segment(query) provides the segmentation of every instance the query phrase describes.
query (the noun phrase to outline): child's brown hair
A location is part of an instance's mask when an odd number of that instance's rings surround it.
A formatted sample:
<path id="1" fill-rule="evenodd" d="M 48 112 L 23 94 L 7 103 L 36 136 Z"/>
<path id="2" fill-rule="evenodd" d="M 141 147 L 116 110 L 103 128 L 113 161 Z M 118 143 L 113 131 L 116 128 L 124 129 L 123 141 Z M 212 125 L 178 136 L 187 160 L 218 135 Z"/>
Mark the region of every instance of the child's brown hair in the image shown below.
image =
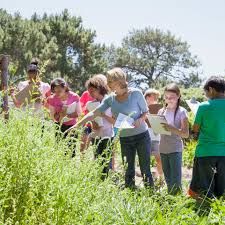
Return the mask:
<path id="1" fill-rule="evenodd" d="M 154 89 L 149 89 L 145 92 L 144 96 L 146 100 L 147 97 L 154 96 L 156 101 L 157 100 L 160 98 L 160 92 L 158 90 Z"/>
<path id="2" fill-rule="evenodd" d="M 179 95 L 179 97 L 175 111 L 174 116 L 174 120 L 175 120 L 177 112 L 179 108 L 181 100 L 181 93 L 179 88 L 177 84 L 176 83 L 173 83 L 169 84 L 165 87 L 164 92 L 164 93 L 166 92 L 170 92 L 175 93 L 178 97 Z M 167 105 L 167 103 L 165 106 L 166 109 Z"/>
<path id="3" fill-rule="evenodd" d="M 85 85 L 87 89 L 92 87 L 93 88 L 97 89 L 102 96 L 103 96 L 109 92 L 109 89 L 107 85 L 106 78 L 104 80 L 104 75 L 100 74 L 96 74 L 98 75 L 95 75 L 87 81 Z"/>

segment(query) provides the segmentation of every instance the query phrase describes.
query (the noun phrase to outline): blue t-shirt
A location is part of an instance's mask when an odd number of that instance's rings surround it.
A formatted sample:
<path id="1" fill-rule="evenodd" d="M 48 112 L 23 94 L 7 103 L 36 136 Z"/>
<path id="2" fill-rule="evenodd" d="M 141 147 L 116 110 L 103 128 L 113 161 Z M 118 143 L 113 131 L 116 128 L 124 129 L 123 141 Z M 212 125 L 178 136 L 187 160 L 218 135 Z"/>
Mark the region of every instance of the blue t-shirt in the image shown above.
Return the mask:
<path id="1" fill-rule="evenodd" d="M 121 113 L 125 115 L 129 116 L 135 120 L 137 120 L 144 113 L 148 112 L 148 109 L 147 104 L 141 91 L 137 89 L 131 88 L 133 89 L 129 89 L 129 95 L 126 101 L 120 102 L 116 100 L 116 96 L 115 95 L 111 95 L 106 98 L 97 109 L 101 112 L 105 112 L 108 108 L 111 108 L 112 114 L 116 119 L 120 112 Z M 132 136 L 145 132 L 148 128 L 146 122 L 143 121 L 140 127 L 136 128 L 126 129 L 122 129 L 120 132 L 120 137 L 125 137 Z"/>

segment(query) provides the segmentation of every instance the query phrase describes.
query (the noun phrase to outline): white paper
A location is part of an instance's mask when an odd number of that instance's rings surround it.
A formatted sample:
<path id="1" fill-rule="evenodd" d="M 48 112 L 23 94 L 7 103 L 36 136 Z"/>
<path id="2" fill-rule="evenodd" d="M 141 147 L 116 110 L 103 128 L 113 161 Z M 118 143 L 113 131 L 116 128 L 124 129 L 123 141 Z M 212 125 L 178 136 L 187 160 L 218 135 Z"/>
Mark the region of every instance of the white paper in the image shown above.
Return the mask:
<path id="1" fill-rule="evenodd" d="M 86 105 L 86 109 L 90 112 L 96 109 L 100 104 L 100 102 L 94 101 L 95 102 L 89 101 L 88 101 Z"/>
<path id="2" fill-rule="evenodd" d="M 133 122 L 134 124 L 134 119 L 128 116 L 121 113 L 120 112 L 116 120 L 114 127 L 121 129 L 127 129 L 134 128 Z"/>
<path id="3" fill-rule="evenodd" d="M 200 103 L 194 99 L 190 99 L 192 100 L 186 100 L 187 105 L 188 105 L 192 112 L 196 115 L 198 108 Z"/>
<path id="4" fill-rule="evenodd" d="M 151 127 L 154 132 L 154 133 L 167 135 L 171 135 L 171 132 L 166 130 L 163 126 L 162 123 L 167 123 L 167 122 L 164 116 L 156 115 L 148 114 L 147 117 L 151 126 Z"/>
<path id="5" fill-rule="evenodd" d="M 87 101 L 86 108 L 89 112 L 90 112 L 96 109 L 100 104 L 100 102 L 95 102 L 89 101 L 88 103 Z M 103 124 L 103 119 L 101 117 L 97 117 L 93 120 L 101 127 L 105 124 Z"/>
<path id="6" fill-rule="evenodd" d="M 77 103 L 75 102 L 73 102 L 73 103 L 67 106 L 67 114 L 71 114 L 75 112 L 76 111 L 76 107 Z"/>

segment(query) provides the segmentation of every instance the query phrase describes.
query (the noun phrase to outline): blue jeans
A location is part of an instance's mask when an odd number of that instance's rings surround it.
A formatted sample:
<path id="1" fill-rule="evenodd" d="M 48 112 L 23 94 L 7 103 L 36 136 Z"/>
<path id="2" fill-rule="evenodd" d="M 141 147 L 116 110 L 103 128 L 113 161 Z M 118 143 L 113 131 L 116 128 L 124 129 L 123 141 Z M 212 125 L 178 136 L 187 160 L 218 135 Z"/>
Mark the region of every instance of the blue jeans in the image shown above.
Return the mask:
<path id="1" fill-rule="evenodd" d="M 154 187 L 152 186 L 154 185 L 152 175 L 150 169 L 150 152 L 151 142 L 149 134 L 149 132 L 147 131 L 140 134 L 132 136 L 126 137 L 120 137 L 121 150 L 122 154 L 123 163 L 127 164 L 127 166 L 125 176 L 125 186 L 128 187 L 133 187 L 135 184 L 135 161 L 136 151 L 138 155 L 141 172 L 146 186 Z"/>
<path id="2" fill-rule="evenodd" d="M 176 152 L 172 153 L 166 154 L 161 153 L 160 155 L 161 157 L 162 167 L 166 182 L 167 183 L 168 191 L 171 194 L 176 194 L 181 191 L 182 187 L 181 181 L 182 175 L 182 152 Z"/>

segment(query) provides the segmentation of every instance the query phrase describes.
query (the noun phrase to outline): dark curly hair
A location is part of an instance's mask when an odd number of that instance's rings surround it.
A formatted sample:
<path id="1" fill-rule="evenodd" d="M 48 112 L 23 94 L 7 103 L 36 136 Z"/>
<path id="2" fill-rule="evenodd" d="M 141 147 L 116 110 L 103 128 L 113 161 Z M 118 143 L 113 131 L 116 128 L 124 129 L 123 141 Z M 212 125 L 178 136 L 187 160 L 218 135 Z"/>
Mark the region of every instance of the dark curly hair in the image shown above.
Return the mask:
<path id="1" fill-rule="evenodd" d="M 222 77 L 217 76 L 213 76 L 209 78 L 206 82 L 203 88 L 205 89 L 203 90 L 209 91 L 209 87 L 213 88 L 214 89 L 219 93 L 224 93 L 225 91 L 225 79 Z"/>

